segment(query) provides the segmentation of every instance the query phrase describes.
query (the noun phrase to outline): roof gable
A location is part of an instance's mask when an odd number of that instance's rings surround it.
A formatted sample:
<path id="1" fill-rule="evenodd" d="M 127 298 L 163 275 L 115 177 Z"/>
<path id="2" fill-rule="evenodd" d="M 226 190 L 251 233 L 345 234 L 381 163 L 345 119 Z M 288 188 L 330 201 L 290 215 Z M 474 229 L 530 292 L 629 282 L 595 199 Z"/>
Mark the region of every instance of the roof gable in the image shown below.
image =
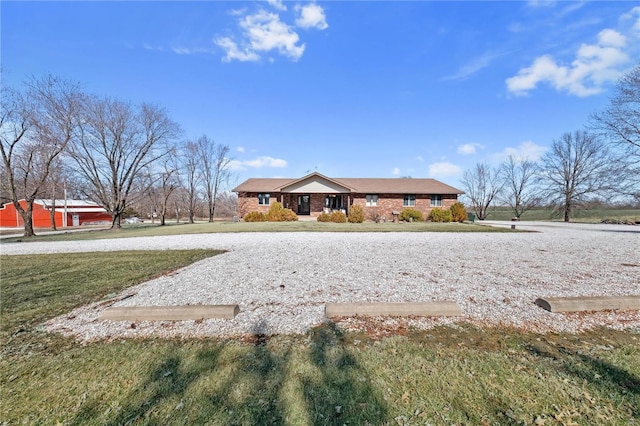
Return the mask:
<path id="1" fill-rule="evenodd" d="M 280 188 L 280 192 L 287 193 L 291 193 L 295 192 L 300 193 L 347 193 L 352 192 L 352 188 L 334 179 L 331 179 L 318 173 L 313 173 L 304 177 L 289 183 Z"/>

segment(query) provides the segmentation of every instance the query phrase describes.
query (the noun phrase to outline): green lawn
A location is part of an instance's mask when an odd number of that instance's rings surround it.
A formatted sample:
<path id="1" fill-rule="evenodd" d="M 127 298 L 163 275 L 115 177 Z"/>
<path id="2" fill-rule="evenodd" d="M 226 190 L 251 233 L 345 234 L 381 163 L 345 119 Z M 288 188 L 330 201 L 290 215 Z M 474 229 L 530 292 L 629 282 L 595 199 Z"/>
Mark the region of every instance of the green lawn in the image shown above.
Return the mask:
<path id="1" fill-rule="evenodd" d="M 594 209 L 580 209 L 574 212 L 571 218 L 572 222 L 584 222 L 599 223 L 604 219 L 631 220 L 629 221 L 640 220 L 640 209 L 592 208 Z M 550 209 L 533 209 L 525 212 L 522 216 L 520 220 L 535 221 L 559 221 L 563 220 L 561 212 Z M 487 220 L 510 220 L 513 216 L 513 212 L 507 208 L 490 208 Z"/>
<path id="2" fill-rule="evenodd" d="M 207 424 L 220 425 L 287 424 L 291 425 L 514 424 L 575 425 L 640 423 L 640 332 L 617 332 L 602 329 L 590 333 L 541 335 L 500 328 L 443 327 L 423 332 L 404 330 L 376 339 L 365 333 L 343 333 L 330 323 L 301 336 L 247 336 L 245 340 L 205 339 L 173 340 L 120 340 L 83 344 L 43 331 L 42 321 L 130 286 L 219 252 L 198 250 L 125 253 L 89 253 L 65 257 L 57 255 L 0 256 L 2 347 L 0 363 L 0 424 L 130 425 L 178 425 Z"/>
<path id="3" fill-rule="evenodd" d="M 42 235 L 31 238 L 27 241 L 57 241 L 150 236 L 213 233 L 293 232 L 486 232 L 519 232 L 501 228 L 493 228 L 471 223 L 436 223 L 426 222 L 404 223 L 364 223 L 360 224 L 344 223 L 331 223 L 311 221 L 298 221 L 296 222 L 220 222 L 206 223 L 200 222 L 192 224 L 182 223 L 170 223 L 164 226 L 148 223 L 133 225 L 126 225 L 120 230 L 116 231 L 103 229 L 47 235 Z M 3 242 L 25 241 L 22 237 L 2 239 Z M 45 232 L 45 228 L 35 231 Z"/>

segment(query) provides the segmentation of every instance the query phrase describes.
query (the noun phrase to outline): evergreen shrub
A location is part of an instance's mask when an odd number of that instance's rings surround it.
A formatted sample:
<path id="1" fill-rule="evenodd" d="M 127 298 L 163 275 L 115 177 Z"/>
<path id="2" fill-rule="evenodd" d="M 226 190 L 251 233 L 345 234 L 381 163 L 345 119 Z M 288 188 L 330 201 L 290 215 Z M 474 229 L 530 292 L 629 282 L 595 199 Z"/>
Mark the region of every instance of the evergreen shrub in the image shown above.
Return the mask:
<path id="1" fill-rule="evenodd" d="M 333 211 L 330 215 L 330 220 L 331 222 L 340 223 L 345 223 L 347 222 L 347 218 L 346 214 L 340 211 Z"/>
<path id="2" fill-rule="evenodd" d="M 243 216 L 243 220 L 246 222 L 263 222 L 267 221 L 267 217 L 266 216 L 263 212 L 256 211 L 252 211 L 250 212 L 249 212 Z"/>
<path id="3" fill-rule="evenodd" d="M 399 219 L 405 221 L 409 222 L 418 221 L 423 221 L 424 219 L 422 212 L 416 209 L 412 208 L 406 208 L 399 214 Z"/>
<path id="4" fill-rule="evenodd" d="M 269 210 L 266 215 L 266 220 L 272 222 L 281 222 L 298 221 L 298 216 L 290 209 L 284 208 L 280 202 L 276 202 L 270 205 Z"/>
<path id="5" fill-rule="evenodd" d="M 452 215 L 452 221 L 461 223 L 469 219 L 468 218 L 468 217 L 466 209 L 464 205 L 460 202 L 457 202 L 450 207 L 450 211 Z"/>
<path id="6" fill-rule="evenodd" d="M 352 205 L 349 211 L 348 220 L 351 223 L 363 223 L 365 218 L 364 211 L 362 207 L 358 205 Z"/>
<path id="7" fill-rule="evenodd" d="M 433 222 L 451 222 L 452 220 L 452 213 L 450 210 L 446 210 L 441 208 L 435 208 L 433 209 L 432 209 L 429 215 L 429 219 Z"/>

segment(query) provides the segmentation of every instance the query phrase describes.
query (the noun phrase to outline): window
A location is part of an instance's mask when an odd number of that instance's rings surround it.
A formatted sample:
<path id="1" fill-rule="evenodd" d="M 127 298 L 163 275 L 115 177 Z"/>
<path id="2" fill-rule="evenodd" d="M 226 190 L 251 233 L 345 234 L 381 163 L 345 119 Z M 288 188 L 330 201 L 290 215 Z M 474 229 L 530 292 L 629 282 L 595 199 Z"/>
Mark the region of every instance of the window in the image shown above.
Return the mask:
<path id="1" fill-rule="evenodd" d="M 378 204 L 378 195 L 366 195 L 366 206 L 370 207 L 371 206 L 377 206 Z"/>
<path id="2" fill-rule="evenodd" d="M 258 204 L 261 205 L 269 205 L 270 203 L 270 194 L 268 193 L 262 193 L 258 194 Z"/>
<path id="3" fill-rule="evenodd" d="M 403 206 L 406 207 L 414 207 L 415 205 L 415 195 L 411 194 L 413 195 L 404 195 L 403 202 Z"/>
<path id="4" fill-rule="evenodd" d="M 430 202 L 431 207 L 441 207 L 442 205 L 442 195 L 431 195 L 431 204 Z"/>
<path id="5" fill-rule="evenodd" d="M 327 195 L 325 198 L 325 207 L 329 209 L 334 210 L 342 209 L 342 196 L 340 195 Z"/>

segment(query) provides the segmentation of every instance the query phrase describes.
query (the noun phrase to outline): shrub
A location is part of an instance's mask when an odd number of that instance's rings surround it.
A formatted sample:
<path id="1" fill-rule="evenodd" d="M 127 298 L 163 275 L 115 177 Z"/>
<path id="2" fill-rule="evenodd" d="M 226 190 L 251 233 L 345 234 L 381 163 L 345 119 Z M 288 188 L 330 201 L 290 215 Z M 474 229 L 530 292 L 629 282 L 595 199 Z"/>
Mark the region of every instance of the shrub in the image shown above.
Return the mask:
<path id="1" fill-rule="evenodd" d="M 450 210 L 446 210 L 439 208 L 435 208 L 433 209 L 432 209 L 429 215 L 429 219 L 433 222 L 451 222 L 452 220 L 452 213 Z"/>
<path id="2" fill-rule="evenodd" d="M 335 211 L 330 214 L 330 218 L 331 222 L 340 223 L 345 223 L 347 222 L 347 218 L 346 214 L 340 211 Z"/>
<path id="3" fill-rule="evenodd" d="M 284 209 L 283 211 L 282 220 L 287 222 L 294 221 L 298 221 L 299 218 L 298 218 L 297 214 L 290 209 Z"/>
<path id="4" fill-rule="evenodd" d="M 405 221 L 409 222 L 416 221 L 422 221 L 424 220 L 422 212 L 416 209 L 412 208 L 406 208 L 399 214 L 399 219 Z"/>
<path id="5" fill-rule="evenodd" d="M 468 218 L 467 212 L 465 207 L 461 202 L 457 202 L 450 207 L 450 211 L 452 216 L 452 221 L 461 223 L 467 220 Z"/>
<path id="6" fill-rule="evenodd" d="M 322 212 L 317 218 L 317 221 L 320 222 L 329 222 L 331 221 L 330 214 Z"/>
<path id="7" fill-rule="evenodd" d="M 280 202 L 276 202 L 270 205 L 269 210 L 266 215 L 266 220 L 272 222 L 297 221 L 298 219 L 297 215 L 290 209 L 285 209 Z"/>
<path id="8" fill-rule="evenodd" d="M 266 216 L 263 212 L 256 211 L 252 211 L 250 212 L 249 212 L 243 216 L 243 220 L 246 222 L 263 222 L 267 221 L 267 217 Z"/>
<path id="9" fill-rule="evenodd" d="M 364 221 L 364 211 L 362 207 L 358 205 L 353 205 L 350 209 L 348 217 L 348 221 L 351 223 L 363 223 Z"/>

